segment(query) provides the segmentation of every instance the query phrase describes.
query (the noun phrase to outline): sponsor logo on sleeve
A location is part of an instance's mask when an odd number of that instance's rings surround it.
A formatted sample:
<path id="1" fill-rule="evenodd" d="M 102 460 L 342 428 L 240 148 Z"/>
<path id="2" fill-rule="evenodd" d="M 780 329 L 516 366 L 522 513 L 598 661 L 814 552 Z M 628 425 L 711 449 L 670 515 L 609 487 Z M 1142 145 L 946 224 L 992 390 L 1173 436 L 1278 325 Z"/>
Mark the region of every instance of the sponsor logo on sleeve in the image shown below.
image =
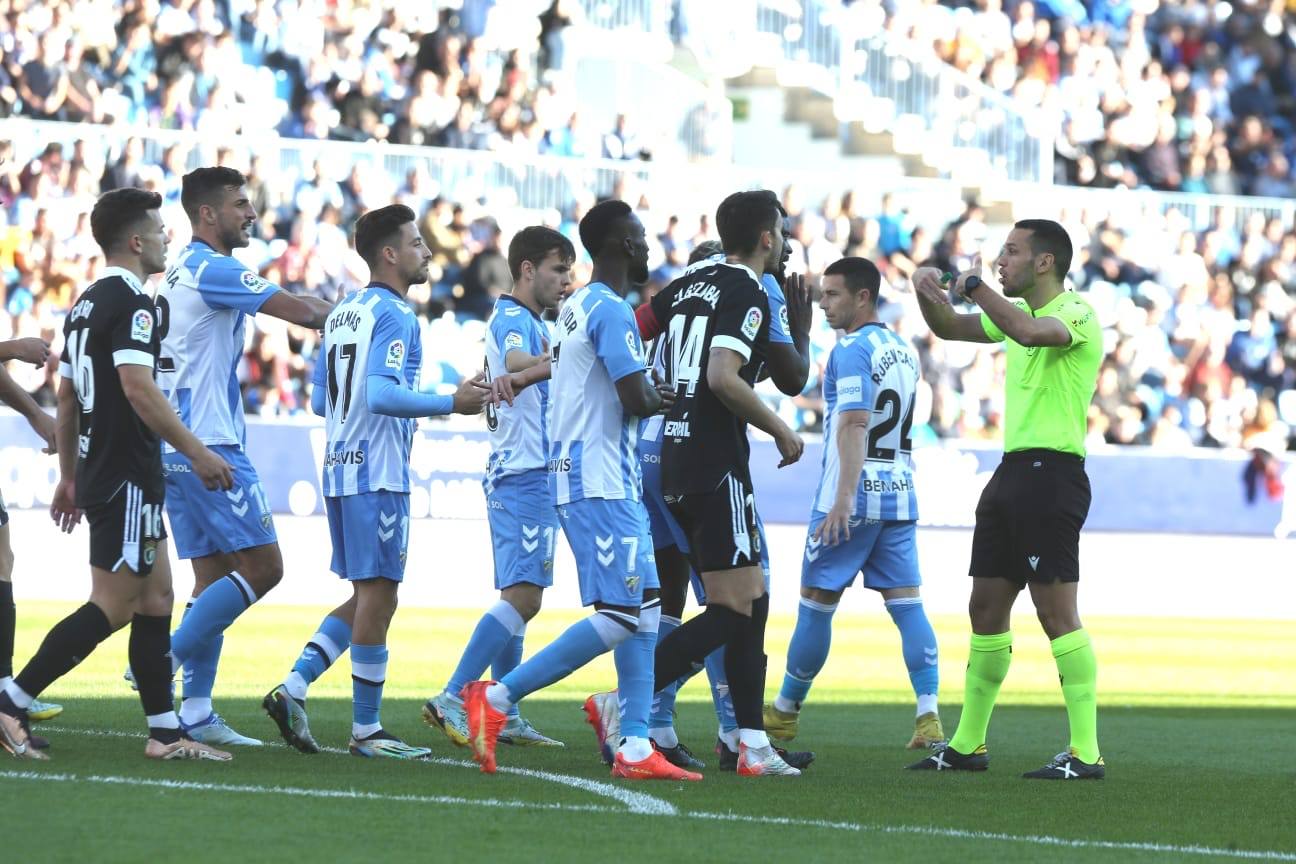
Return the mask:
<path id="1" fill-rule="evenodd" d="M 147 344 L 151 342 L 154 324 L 153 314 L 147 310 L 139 309 L 133 314 L 131 326 L 131 340 Z"/>
<path id="2" fill-rule="evenodd" d="M 838 379 L 836 385 L 837 405 L 848 403 L 862 401 L 862 380 L 860 376 L 851 376 Z"/>
<path id="3" fill-rule="evenodd" d="M 756 338 L 763 320 L 763 312 L 757 307 L 752 307 L 746 314 L 741 330 L 743 334 L 747 339 L 752 340 Z"/>
<path id="4" fill-rule="evenodd" d="M 639 338 L 635 332 L 627 330 L 625 335 L 626 343 L 632 357 L 638 361 L 642 361 L 643 359 L 640 348 Z"/>
<path id="5" fill-rule="evenodd" d="M 385 365 L 390 368 L 400 370 L 403 366 L 405 357 L 406 347 L 402 339 L 392 340 L 388 348 L 386 356 Z"/>
<path id="6" fill-rule="evenodd" d="M 520 349 L 523 347 L 523 339 L 521 334 L 516 331 L 511 331 L 506 335 L 504 343 L 507 350 Z"/>
<path id="7" fill-rule="evenodd" d="M 251 292 L 257 294 L 264 292 L 267 288 L 271 287 L 271 283 L 252 272 L 245 270 L 240 277 L 241 284 Z"/>
<path id="8" fill-rule="evenodd" d="M 790 334 L 790 330 L 788 314 L 786 306 L 781 306 L 779 312 L 779 320 L 782 331 L 786 334 Z"/>

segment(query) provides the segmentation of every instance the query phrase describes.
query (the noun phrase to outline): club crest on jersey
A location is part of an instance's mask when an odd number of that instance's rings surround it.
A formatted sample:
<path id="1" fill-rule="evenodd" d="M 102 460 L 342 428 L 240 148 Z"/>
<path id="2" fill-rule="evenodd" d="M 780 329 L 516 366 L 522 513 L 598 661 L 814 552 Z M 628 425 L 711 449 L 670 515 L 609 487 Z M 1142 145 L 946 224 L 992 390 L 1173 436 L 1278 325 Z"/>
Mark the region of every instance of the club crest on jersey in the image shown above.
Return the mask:
<path id="1" fill-rule="evenodd" d="M 629 575 L 625 577 L 625 583 L 628 591 L 635 592 L 639 583 L 640 577 L 637 575 Z"/>
<path id="2" fill-rule="evenodd" d="M 271 284 L 266 280 L 261 278 L 251 271 L 245 271 L 240 275 L 240 280 L 243 286 L 253 293 L 259 294 L 265 291 Z"/>
<path id="3" fill-rule="evenodd" d="M 403 340 L 397 340 L 391 341 L 386 356 L 385 365 L 390 368 L 395 369 L 400 369 L 403 367 L 405 355 L 405 346 Z"/>
<path id="4" fill-rule="evenodd" d="M 505 338 L 505 345 L 506 349 L 521 349 L 523 346 L 523 342 L 522 335 L 515 331 L 508 333 Z"/>
<path id="5" fill-rule="evenodd" d="M 151 341 L 154 323 L 153 314 L 146 310 L 140 309 L 134 313 L 131 325 L 131 340 L 146 343 Z"/>
<path id="6" fill-rule="evenodd" d="M 750 340 L 754 340 L 758 334 L 763 318 L 763 313 L 758 307 L 751 307 L 747 313 L 741 328 L 743 334 Z"/>

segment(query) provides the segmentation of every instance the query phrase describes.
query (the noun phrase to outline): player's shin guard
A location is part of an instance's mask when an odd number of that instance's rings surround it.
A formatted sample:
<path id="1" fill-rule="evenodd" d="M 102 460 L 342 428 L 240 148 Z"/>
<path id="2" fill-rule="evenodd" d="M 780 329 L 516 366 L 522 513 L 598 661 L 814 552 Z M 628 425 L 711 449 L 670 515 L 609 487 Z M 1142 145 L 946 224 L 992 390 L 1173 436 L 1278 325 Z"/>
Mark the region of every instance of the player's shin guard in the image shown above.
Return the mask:
<path id="1" fill-rule="evenodd" d="M 915 695 L 920 699 L 925 696 L 934 697 L 938 691 L 939 676 L 938 669 L 938 650 L 935 634 L 926 614 L 920 597 L 907 597 L 888 600 L 885 605 L 901 635 L 903 656 Z"/>
<path id="2" fill-rule="evenodd" d="M 446 686 L 446 691 L 456 697 L 468 683 L 478 680 L 485 671 L 506 647 L 512 638 L 526 626 L 522 617 L 511 604 L 500 599 L 482 616 L 474 630 L 456 668 Z M 496 674 L 495 679 L 500 680 L 510 669 L 502 674 Z"/>
<path id="3" fill-rule="evenodd" d="M 388 663 L 388 650 L 385 644 L 371 645 L 353 644 L 351 650 L 353 693 L 353 738 L 366 738 L 381 728 L 380 707 Z"/>
<path id="4" fill-rule="evenodd" d="M 799 604 L 797 621 L 788 651 L 785 674 L 779 695 L 774 704 L 775 709 L 783 712 L 794 713 L 799 711 L 808 694 L 814 679 L 821 670 L 829 654 L 832 629 L 832 619 L 837 608 L 837 604 L 824 604 L 802 597 Z"/>
<path id="5" fill-rule="evenodd" d="M 12 676 L 12 662 L 15 642 L 16 622 L 16 610 L 13 598 L 12 582 L 0 581 L 0 682 L 4 682 Z"/>
<path id="6" fill-rule="evenodd" d="M 764 729 L 762 706 L 764 691 L 765 668 L 764 637 L 769 607 L 769 594 L 764 595 L 753 602 L 751 618 L 744 618 L 744 626 L 738 629 L 725 648 L 725 668 L 739 729 L 760 730 Z"/>
<path id="7" fill-rule="evenodd" d="M 340 618 L 330 615 L 322 621 L 320 627 L 303 649 L 284 684 L 292 698 L 302 701 L 306 699 L 308 686 L 318 680 L 351 646 L 352 626 Z"/>
<path id="8" fill-rule="evenodd" d="M 1097 762 L 1100 755 L 1097 738 L 1096 683 L 1097 665 L 1090 638 L 1086 630 L 1082 628 L 1051 641 L 1051 648 L 1057 666 L 1070 726 L 1070 746 L 1082 762 L 1093 764 Z"/>
<path id="9" fill-rule="evenodd" d="M 957 730 L 948 745 L 959 754 L 972 754 L 986 742 L 987 729 L 998 692 L 1010 666 L 1012 637 L 1010 631 L 1000 634 L 986 635 L 972 634 L 966 677 L 964 703 Z"/>
<path id="10" fill-rule="evenodd" d="M 732 640 L 737 632 L 746 626 L 748 618 L 727 607 L 712 603 L 700 614 L 681 625 L 658 645 L 655 655 L 654 690 L 659 691 L 694 669 L 694 664 L 703 661 L 706 656 Z"/>
<path id="11" fill-rule="evenodd" d="M 176 665 L 187 666 L 204 645 L 226 630 L 236 618 L 258 600 L 251 587 L 239 573 L 232 572 L 211 585 L 194 601 L 193 605 L 172 637 L 172 653 Z"/>
<path id="12" fill-rule="evenodd" d="M 52 683 L 64 675 L 92 653 L 97 646 L 111 635 L 112 628 L 106 616 L 98 606 L 87 602 L 53 627 L 45 637 L 35 655 L 23 670 L 12 681 L 24 693 L 35 698 Z M 20 704 L 20 709 L 28 707 Z"/>
<path id="13" fill-rule="evenodd" d="M 130 665 L 138 687 L 140 700 L 149 725 L 149 737 L 168 745 L 179 740 L 179 722 L 174 711 L 171 694 L 170 615 L 152 616 L 137 614 L 132 618 L 128 647 Z"/>
<path id="14" fill-rule="evenodd" d="M 621 733 L 624 737 L 647 739 L 653 695 L 653 663 L 660 618 L 660 599 L 646 600 L 641 609 L 635 634 L 614 648 L 614 660 L 618 677 L 619 698 L 622 702 Z"/>

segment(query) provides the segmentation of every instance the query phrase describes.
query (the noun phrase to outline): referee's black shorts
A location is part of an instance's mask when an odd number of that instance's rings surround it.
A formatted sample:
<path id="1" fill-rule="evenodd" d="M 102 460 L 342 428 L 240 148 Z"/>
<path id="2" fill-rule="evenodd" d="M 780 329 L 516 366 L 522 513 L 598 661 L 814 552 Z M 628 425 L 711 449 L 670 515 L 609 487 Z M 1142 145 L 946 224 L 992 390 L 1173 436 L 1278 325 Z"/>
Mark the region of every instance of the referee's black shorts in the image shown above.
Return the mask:
<path id="1" fill-rule="evenodd" d="M 1091 491 L 1082 456 L 1051 450 L 1033 449 L 1006 453 L 984 490 L 977 506 L 970 570 L 970 576 L 1006 578 L 1023 587 L 1028 583 L 1076 582 L 1079 578 L 1079 535 L 1091 505 Z"/>

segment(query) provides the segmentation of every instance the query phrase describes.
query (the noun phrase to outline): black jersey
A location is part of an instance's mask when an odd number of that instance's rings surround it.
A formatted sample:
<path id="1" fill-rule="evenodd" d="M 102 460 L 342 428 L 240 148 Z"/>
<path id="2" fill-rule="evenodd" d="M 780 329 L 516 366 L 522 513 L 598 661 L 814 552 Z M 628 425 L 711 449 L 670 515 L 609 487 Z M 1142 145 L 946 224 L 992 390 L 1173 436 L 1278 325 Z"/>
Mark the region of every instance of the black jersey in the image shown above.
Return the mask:
<path id="1" fill-rule="evenodd" d="M 749 447 L 746 422 L 733 415 L 706 385 L 710 351 L 716 348 L 730 349 L 745 358 L 739 376 L 749 384 L 755 384 L 769 351 L 770 314 L 768 298 L 756 275 L 749 268 L 724 262 L 704 261 L 694 265 L 651 300 L 652 313 L 662 327 L 661 340 L 666 380 L 676 388 L 676 401 L 664 421 L 662 439 L 662 492 L 669 495 L 714 491 L 730 472 L 737 478 L 748 478 Z"/>
<path id="2" fill-rule="evenodd" d="M 150 495 L 162 496 L 164 487 L 159 437 L 142 422 L 124 394 L 116 367 L 124 365 L 142 365 L 155 372 L 161 339 L 154 302 L 133 273 L 120 268 L 111 267 L 79 297 L 66 319 L 59 375 L 72 381 L 80 407 L 78 457 L 76 473 L 76 505 L 83 508 L 108 502 L 128 481 Z"/>

